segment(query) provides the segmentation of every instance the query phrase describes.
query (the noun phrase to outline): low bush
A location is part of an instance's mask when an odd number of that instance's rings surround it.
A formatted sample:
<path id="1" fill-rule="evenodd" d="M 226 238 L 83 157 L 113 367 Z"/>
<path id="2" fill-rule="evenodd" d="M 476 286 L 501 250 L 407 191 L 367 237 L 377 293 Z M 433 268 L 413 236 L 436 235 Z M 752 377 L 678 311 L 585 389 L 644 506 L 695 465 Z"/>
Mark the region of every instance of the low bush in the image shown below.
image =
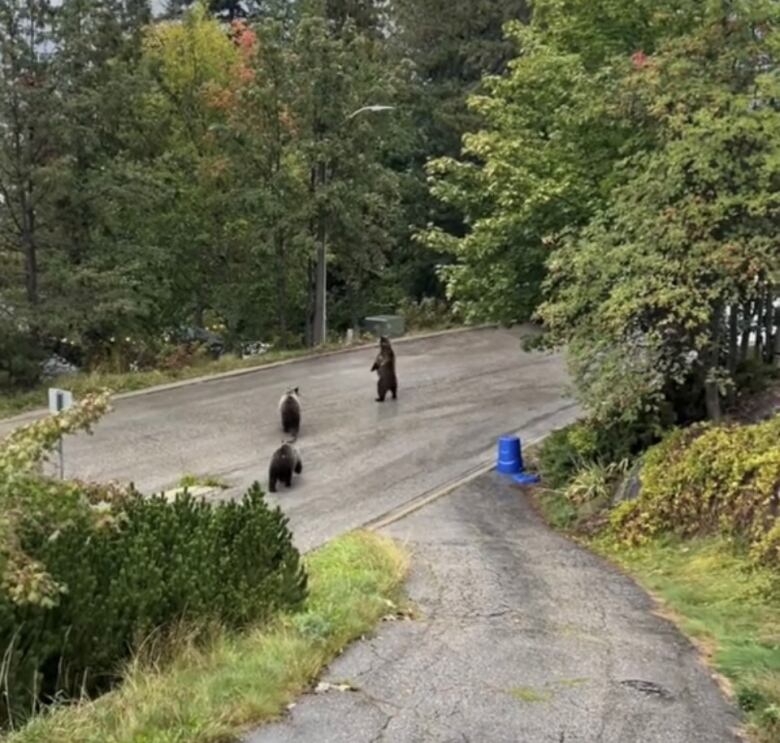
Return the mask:
<path id="1" fill-rule="evenodd" d="M 161 496 L 146 498 L 133 491 L 46 479 L 34 467 L 51 439 L 48 433 L 56 419 L 48 419 L 0 442 L 0 515 L 2 519 L 2 585 L 0 589 L 0 640 L 3 650 L 1 722 L 17 724 L 44 702 L 106 691 L 117 679 L 123 663 L 153 633 L 164 633 L 182 622 L 198 626 L 216 623 L 229 628 L 263 621 L 279 611 L 298 606 L 306 596 L 306 577 L 282 511 L 269 508 L 257 483 L 240 501 L 210 505 L 185 493 L 170 501 Z M 69 412 L 59 418 L 67 429 L 79 414 Z"/>
<path id="2" fill-rule="evenodd" d="M 701 424 L 673 432 L 662 442 L 647 452 L 642 473 L 642 491 L 638 500 L 622 504 L 612 513 L 611 523 L 623 540 L 637 544 L 664 532 L 689 536 L 712 533 L 719 533 L 747 540 L 755 561 L 780 564 L 780 528 L 777 523 L 780 509 L 780 415 L 760 424 L 741 426 L 714 426 Z"/>
<path id="3" fill-rule="evenodd" d="M 408 330 L 422 330 L 449 327 L 459 322 L 460 318 L 456 310 L 444 300 L 431 297 L 426 297 L 417 302 L 408 298 L 404 299 L 397 310 L 404 318 Z"/>
<path id="4" fill-rule="evenodd" d="M 28 388 L 34 385 L 40 380 L 45 354 L 35 342 L 31 335 L 20 330 L 16 326 L 11 320 L 0 314 L 0 389 L 23 388 Z"/>
<path id="5" fill-rule="evenodd" d="M 579 471 L 593 465 L 604 467 L 617 466 L 624 467 L 626 463 L 657 440 L 660 432 L 648 422 L 639 421 L 629 426 L 622 422 L 611 425 L 585 420 L 576 422 L 554 432 L 545 439 L 540 448 L 538 457 L 539 469 L 546 486 L 556 489 L 565 488 L 577 475 Z"/>

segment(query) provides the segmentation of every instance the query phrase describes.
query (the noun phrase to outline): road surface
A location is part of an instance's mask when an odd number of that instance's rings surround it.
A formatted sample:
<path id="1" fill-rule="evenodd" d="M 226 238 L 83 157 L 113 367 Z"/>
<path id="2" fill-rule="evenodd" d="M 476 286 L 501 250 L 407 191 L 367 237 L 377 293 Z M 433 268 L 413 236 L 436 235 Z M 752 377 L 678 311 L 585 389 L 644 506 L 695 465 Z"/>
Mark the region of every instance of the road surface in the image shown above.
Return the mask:
<path id="1" fill-rule="evenodd" d="M 726 700 L 691 645 L 670 623 L 654 614 L 653 601 L 629 578 L 599 558 L 546 527 L 519 489 L 491 472 L 383 530 L 409 547 L 413 556 L 409 593 L 420 615 L 414 620 L 382 623 L 374 637 L 354 644 L 329 667 L 324 678 L 333 685 L 348 683 L 355 691 L 330 690 L 303 696 L 284 720 L 259 728 L 244 739 L 245 743 L 586 743 L 736 743 L 740 719 L 734 706 Z"/>
<path id="2" fill-rule="evenodd" d="M 573 419 L 577 408 L 565 395 L 567 378 L 560 355 L 522 352 L 520 340 L 523 330 L 488 329 L 454 333 L 396 344 L 400 399 L 375 403 L 376 375 L 369 372 L 376 351 L 369 349 L 311 359 L 241 375 L 115 400 L 114 410 L 96 426 L 94 436 L 79 435 L 65 440 L 66 477 L 133 482 L 144 493 L 175 486 L 183 474 L 219 476 L 231 486 L 226 496 L 235 496 L 257 479 L 266 487 L 268 461 L 282 438 L 277 407 L 280 395 L 289 387 L 300 386 L 303 412 L 299 443 L 304 467 L 302 475 L 269 499 L 280 504 L 290 519 L 297 546 L 305 550 L 374 518 L 420 494 L 454 480 L 492 455 L 497 435 L 516 430 L 529 441 Z"/>

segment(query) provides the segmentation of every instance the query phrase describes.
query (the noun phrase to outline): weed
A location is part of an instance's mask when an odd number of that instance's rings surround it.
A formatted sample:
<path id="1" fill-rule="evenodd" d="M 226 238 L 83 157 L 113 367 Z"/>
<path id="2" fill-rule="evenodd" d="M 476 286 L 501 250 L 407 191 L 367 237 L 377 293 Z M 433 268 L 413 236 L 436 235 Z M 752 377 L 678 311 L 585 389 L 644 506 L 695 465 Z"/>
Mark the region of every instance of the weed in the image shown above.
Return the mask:
<path id="1" fill-rule="evenodd" d="M 551 691 L 547 690 L 538 690 L 532 687 L 514 687 L 509 690 L 509 694 L 514 697 L 514 698 L 527 703 L 549 702 L 553 695 Z"/>
<path id="2" fill-rule="evenodd" d="M 210 475 L 206 475 L 184 474 L 179 481 L 179 488 L 209 487 L 221 489 L 225 489 L 228 487 L 227 483 L 216 476 Z"/>

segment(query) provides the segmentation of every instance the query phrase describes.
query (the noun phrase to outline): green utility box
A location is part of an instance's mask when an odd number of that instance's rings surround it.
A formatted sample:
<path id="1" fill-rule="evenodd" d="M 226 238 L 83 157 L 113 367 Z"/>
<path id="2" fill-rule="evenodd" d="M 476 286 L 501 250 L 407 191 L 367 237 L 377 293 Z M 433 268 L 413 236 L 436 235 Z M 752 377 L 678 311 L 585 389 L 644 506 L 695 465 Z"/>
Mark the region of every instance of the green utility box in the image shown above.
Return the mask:
<path id="1" fill-rule="evenodd" d="M 392 338 L 403 336 L 405 332 L 405 327 L 404 318 L 398 315 L 378 315 L 364 318 L 363 323 L 365 330 L 377 336 L 384 336 Z"/>

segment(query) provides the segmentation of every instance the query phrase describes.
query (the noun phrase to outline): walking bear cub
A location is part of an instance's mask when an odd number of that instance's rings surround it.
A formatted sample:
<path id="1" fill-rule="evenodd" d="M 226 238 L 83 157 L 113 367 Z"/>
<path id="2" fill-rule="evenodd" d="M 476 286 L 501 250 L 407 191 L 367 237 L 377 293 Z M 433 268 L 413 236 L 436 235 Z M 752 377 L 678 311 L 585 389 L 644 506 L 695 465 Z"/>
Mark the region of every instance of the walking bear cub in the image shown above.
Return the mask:
<path id="1" fill-rule="evenodd" d="M 377 371 L 378 375 L 377 389 L 378 389 L 376 401 L 383 402 L 388 391 L 392 393 L 393 399 L 397 399 L 397 388 L 398 386 L 395 367 L 395 355 L 390 342 L 387 337 L 381 335 L 379 343 L 379 352 L 373 365 L 370 371 Z"/>
<path id="2" fill-rule="evenodd" d="M 297 448 L 290 442 L 284 442 L 274 453 L 271 459 L 269 470 L 269 492 L 276 492 L 276 486 L 277 482 L 281 482 L 289 488 L 292 483 L 292 478 L 293 472 L 299 475 L 302 471 L 302 462 Z"/>
<path id="3" fill-rule="evenodd" d="M 282 428 L 285 434 L 290 434 L 296 440 L 300 431 L 301 409 L 299 398 L 299 388 L 297 387 L 289 390 L 282 396 L 279 402 L 279 409 L 281 417 Z"/>

